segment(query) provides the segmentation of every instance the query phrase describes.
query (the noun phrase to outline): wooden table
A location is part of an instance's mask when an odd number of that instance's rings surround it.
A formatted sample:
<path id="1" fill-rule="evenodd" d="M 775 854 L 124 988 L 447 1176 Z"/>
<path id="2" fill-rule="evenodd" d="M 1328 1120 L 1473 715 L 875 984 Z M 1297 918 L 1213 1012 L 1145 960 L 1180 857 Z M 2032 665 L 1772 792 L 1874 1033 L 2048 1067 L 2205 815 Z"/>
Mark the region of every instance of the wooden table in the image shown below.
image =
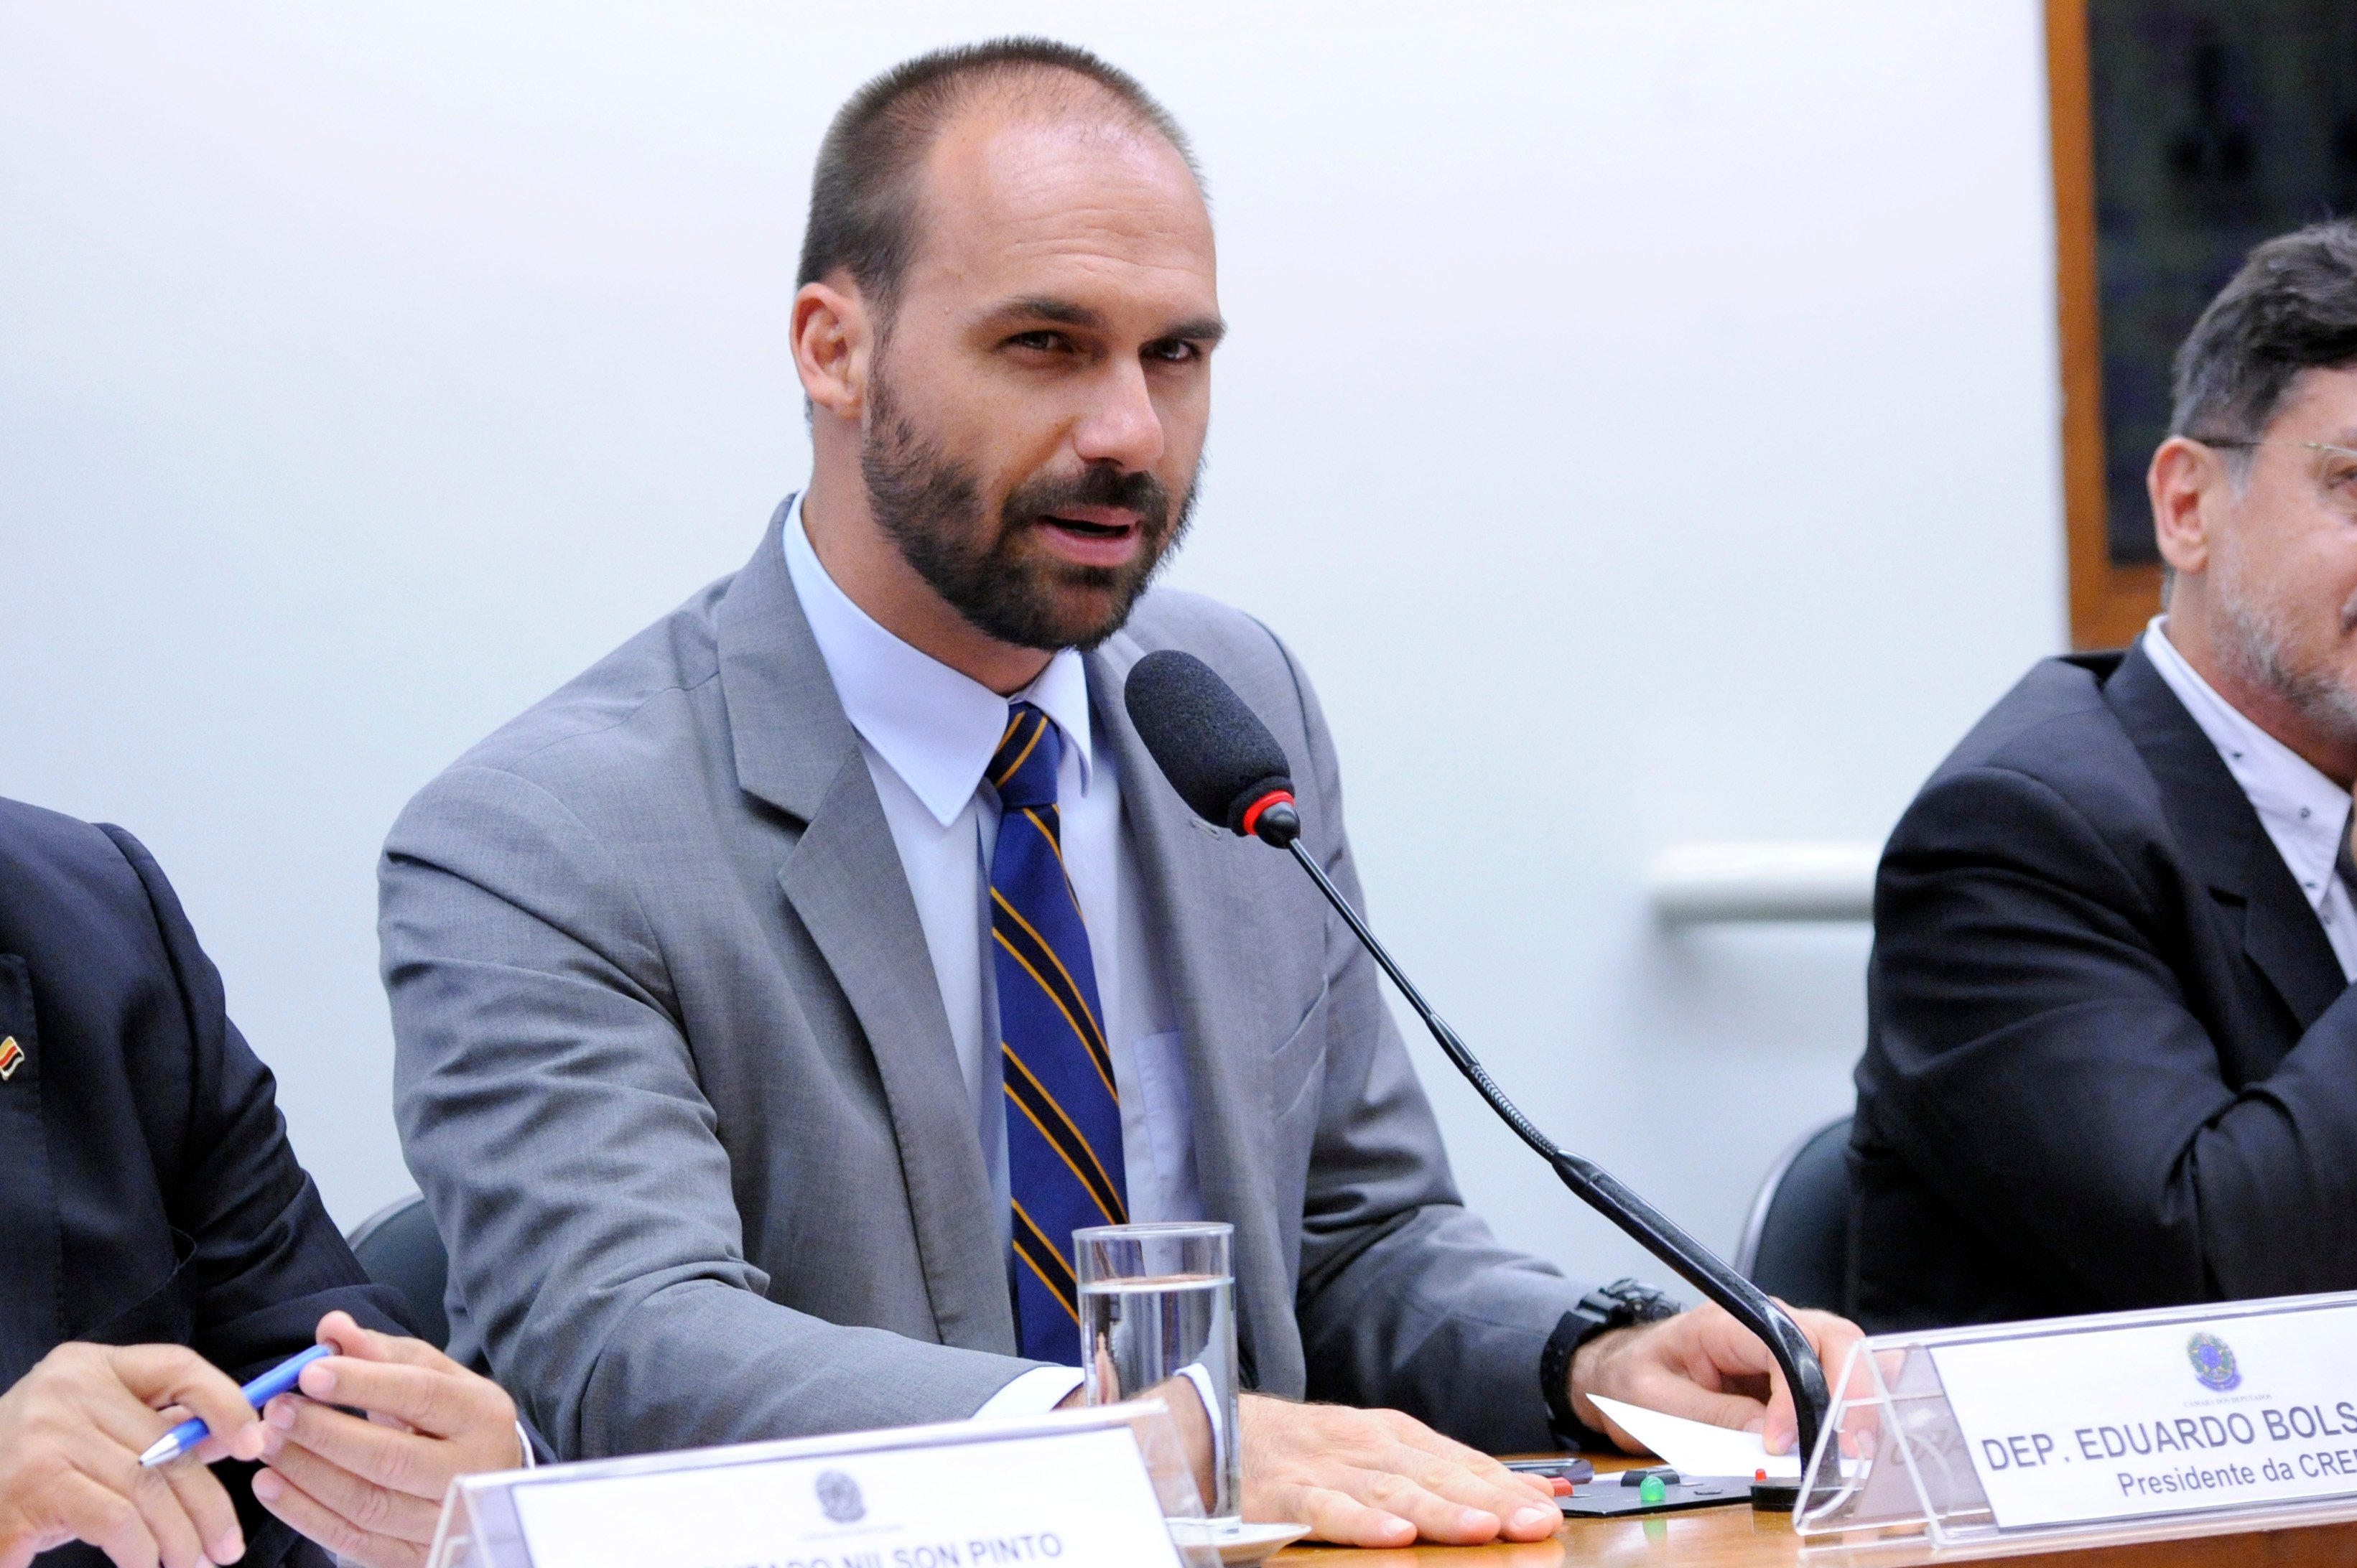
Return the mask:
<path id="1" fill-rule="evenodd" d="M 1789 1515 L 1756 1513 L 1746 1506 L 1731 1506 L 1632 1519 L 1567 1519 L 1556 1535 L 1544 1541 L 1466 1548 L 1423 1546 L 1399 1550 L 1370 1550 L 1305 1545 L 1287 1549 L 1270 1561 L 1277 1568 L 1569 1568 L 1588 1564 L 1693 1565 L 1698 1568 L 1914 1568 L 1922 1564 L 1999 1561 L 2014 1568 L 2331 1568 L 2357 1563 L 2357 1520 L 2078 1550 L 1999 1545 L 1938 1553 L 1918 1544 L 1809 1548 L 1804 1556 Z M 1615 1472 L 1639 1461 L 1598 1459 L 1598 1473 Z"/>

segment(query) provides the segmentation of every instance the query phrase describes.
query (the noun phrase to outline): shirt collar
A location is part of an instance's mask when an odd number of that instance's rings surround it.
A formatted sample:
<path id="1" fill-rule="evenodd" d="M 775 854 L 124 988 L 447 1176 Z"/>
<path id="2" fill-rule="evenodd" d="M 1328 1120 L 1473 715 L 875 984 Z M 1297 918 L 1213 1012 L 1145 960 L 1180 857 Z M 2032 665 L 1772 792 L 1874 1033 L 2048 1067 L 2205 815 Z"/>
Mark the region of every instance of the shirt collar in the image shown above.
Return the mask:
<path id="1" fill-rule="evenodd" d="M 2173 646 L 2167 636 L 2165 614 L 2150 621 L 2142 639 L 2147 656 L 2213 745 L 2313 906 L 2320 908 L 2332 886 L 2341 841 L 2352 809 L 2351 795 L 2221 696 Z"/>
<path id="2" fill-rule="evenodd" d="M 798 600 L 851 725 L 946 828 L 974 798 L 1006 726 L 1009 703 L 1028 700 L 1050 717 L 1079 762 L 1081 791 L 1087 793 L 1092 772 L 1092 750 L 1085 668 L 1077 650 L 1060 650 L 1031 685 L 1008 699 L 918 650 L 881 626 L 841 590 L 821 563 L 805 532 L 799 493 L 781 529 L 784 555 Z"/>

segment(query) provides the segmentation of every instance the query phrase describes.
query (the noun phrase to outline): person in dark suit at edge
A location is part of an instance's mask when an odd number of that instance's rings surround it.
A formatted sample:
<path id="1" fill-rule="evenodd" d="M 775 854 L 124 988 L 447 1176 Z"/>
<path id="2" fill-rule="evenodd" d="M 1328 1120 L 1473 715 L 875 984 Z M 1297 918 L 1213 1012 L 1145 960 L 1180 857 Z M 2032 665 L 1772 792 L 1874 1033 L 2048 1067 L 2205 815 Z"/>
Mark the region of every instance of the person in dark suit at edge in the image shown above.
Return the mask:
<path id="1" fill-rule="evenodd" d="M 2357 924 L 2348 834 L 2357 762 L 2357 227 L 2333 221 L 2265 242 L 2207 309 L 2179 353 L 2171 430 L 2149 464 L 2148 491 L 2166 574 L 2163 609 L 2128 650 L 2051 659 L 2034 667 L 1938 768 L 1892 833 L 1878 873 L 1869 981 L 1869 1043 L 1856 1077 L 1852 1310 L 1868 1330 L 2006 1320 L 2357 1287 Z"/>
<path id="2" fill-rule="evenodd" d="M 452 1477 L 523 1463 L 512 1404 L 499 1388 L 407 1335 L 397 1297 L 367 1281 L 295 1157 L 274 1103 L 273 1079 L 225 1015 L 223 988 L 156 863 L 129 833 L 0 800 L 0 1568 L 48 1565 L 326 1564 L 324 1545 L 371 1568 L 420 1563 Z M 238 1387 L 316 1341 L 338 1348 L 261 1416 L 244 1402 Z M 216 1434 L 190 1457 L 143 1470 L 137 1456 L 188 1412 L 202 1416 Z M 401 1421 L 411 1430 L 362 1420 L 303 1395 Z"/>

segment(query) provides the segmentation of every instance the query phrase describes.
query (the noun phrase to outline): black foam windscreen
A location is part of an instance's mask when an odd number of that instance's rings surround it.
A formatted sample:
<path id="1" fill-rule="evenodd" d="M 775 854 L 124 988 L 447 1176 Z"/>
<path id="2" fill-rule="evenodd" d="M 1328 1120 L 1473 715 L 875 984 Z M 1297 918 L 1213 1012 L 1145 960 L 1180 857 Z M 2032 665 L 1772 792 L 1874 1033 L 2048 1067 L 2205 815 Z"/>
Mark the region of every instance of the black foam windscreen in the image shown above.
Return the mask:
<path id="1" fill-rule="evenodd" d="M 1200 660 L 1181 650 L 1163 650 L 1147 654 L 1134 666 L 1125 686 L 1125 705 L 1146 746 L 1186 803 L 1200 816 L 1242 835 L 1245 811 L 1274 790 L 1292 790 L 1288 758 L 1275 736 L 1231 686 Z"/>

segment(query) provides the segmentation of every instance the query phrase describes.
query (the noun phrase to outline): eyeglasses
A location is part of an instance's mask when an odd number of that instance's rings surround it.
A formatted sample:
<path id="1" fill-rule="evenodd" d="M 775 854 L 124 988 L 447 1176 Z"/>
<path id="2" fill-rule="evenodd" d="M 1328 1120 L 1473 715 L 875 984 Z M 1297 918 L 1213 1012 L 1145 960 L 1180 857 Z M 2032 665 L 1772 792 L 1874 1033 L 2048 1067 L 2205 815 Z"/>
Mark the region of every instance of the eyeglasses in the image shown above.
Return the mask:
<path id="1" fill-rule="evenodd" d="M 2289 447 L 2320 455 L 2314 477 L 2327 504 L 2357 521 L 2357 448 L 2313 441 L 2278 441 L 2189 436 L 2190 440 L 2218 449 L 2252 450 L 2266 446 Z"/>

